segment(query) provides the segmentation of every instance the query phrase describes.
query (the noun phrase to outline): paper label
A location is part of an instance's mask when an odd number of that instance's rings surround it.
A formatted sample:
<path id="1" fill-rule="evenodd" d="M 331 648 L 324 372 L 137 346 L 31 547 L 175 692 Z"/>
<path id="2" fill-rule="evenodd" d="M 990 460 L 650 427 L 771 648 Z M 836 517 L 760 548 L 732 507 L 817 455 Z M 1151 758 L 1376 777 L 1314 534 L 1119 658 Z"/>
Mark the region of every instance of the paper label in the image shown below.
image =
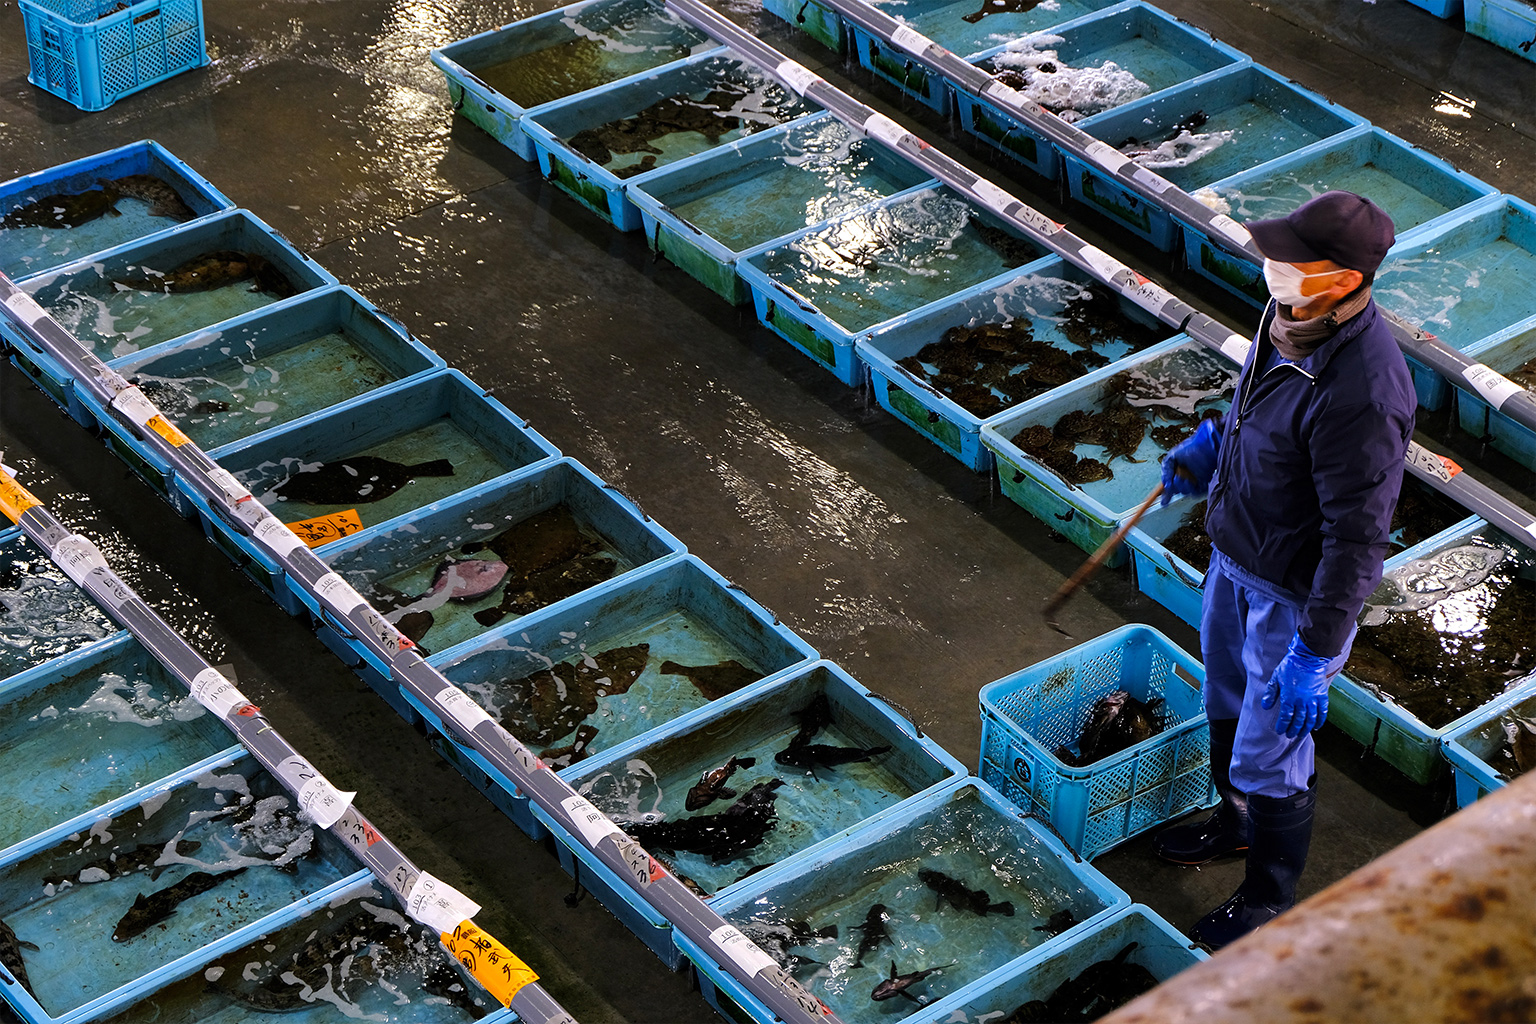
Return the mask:
<path id="1" fill-rule="evenodd" d="M 321 600 L 339 610 L 340 614 L 345 615 L 368 603 L 354 588 L 335 572 L 328 572 L 315 583 L 315 592 Z"/>
<path id="2" fill-rule="evenodd" d="M 304 540 L 298 536 L 287 526 L 273 515 L 262 515 L 252 528 L 253 537 L 270 550 L 279 556 L 283 556 L 305 546 Z"/>
<path id="3" fill-rule="evenodd" d="M 1096 163 L 1113 173 L 1117 173 L 1122 168 L 1128 164 L 1132 163 L 1131 159 L 1113 147 L 1101 141 L 1096 141 L 1086 146 L 1086 155 Z"/>
<path id="4" fill-rule="evenodd" d="M 649 886 L 658 876 L 651 857 L 638 843 L 627 837 L 622 837 L 617 840 L 617 845 L 629 874 L 637 886 L 643 888 Z"/>
<path id="5" fill-rule="evenodd" d="M 479 929 L 472 921 L 464 920 L 451 931 L 441 934 L 441 941 L 458 962 L 494 997 L 504 1006 L 510 1007 L 512 1000 L 523 987 L 538 980 L 538 975 L 529 967 L 493 937 Z"/>
<path id="6" fill-rule="evenodd" d="M 311 548 L 317 547 L 360 531 L 364 527 L 356 508 L 345 511 L 288 524 L 288 529 Z"/>
<path id="7" fill-rule="evenodd" d="M 902 49 L 915 56 L 921 56 L 931 47 L 935 45 L 932 40 L 920 32 L 904 24 L 900 24 L 891 34 L 891 42 Z"/>
<path id="8" fill-rule="evenodd" d="M 237 707 L 248 702 L 242 693 L 237 689 L 236 685 L 215 668 L 209 667 L 198 673 L 194 678 L 190 687 L 191 694 L 195 700 L 221 719 L 225 719 Z"/>
<path id="9" fill-rule="evenodd" d="M 25 291 L 18 290 L 5 300 L 4 305 L 14 313 L 26 326 L 31 327 L 48 316 L 47 312 Z"/>
<path id="10" fill-rule="evenodd" d="M 1220 214 L 1213 217 L 1210 222 L 1210 226 L 1241 245 L 1246 246 L 1252 242 L 1251 233 L 1242 225 L 1225 214 Z"/>
<path id="11" fill-rule="evenodd" d="M 252 497 L 251 492 L 242 485 L 232 474 L 220 467 L 215 466 L 204 473 L 224 495 L 226 499 L 231 505 Z"/>
<path id="12" fill-rule="evenodd" d="M 104 566 L 92 570 L 87 577 L 86 585 L 90 593 L 100 600 L 105 602 L 114 610 L 118 610 L 135 596 L 124 581 L 109 568 Z"/>
<path id="13" fill-rule="evenodd" d="M 494 721 L 490 715 L 464 691 L 449 685 L 439 692 L 436 698 L 437 703 L 441 710 L 464 730 L 466 734 L 472 734 L 477 727 L 485 722 Z"/>
<path id="14" fill-rule="evenodd" d="M 1143 308 L 1153 313 L 1158 313 L 1173 297 L 1168 291 L 1153 281 L 1138 277 L 1137 283 L 1125 289 L 1123 294 Z"/>
<path id="15" fill-rule="evenodd" d="M 117 394 L 111 402 L 111 406 L 128 418 L 130 422 L 140 426 L 146 425 L 159 411 L 137 386 L 130 386 Z"/>
<path id="16" fill-rule="evenodd" d="M 865 121 L 862 129 L 866 135 L 883 142 L 892 147 L 898 146 L 901 140 L 909 133 L 899 124 L 883 114 L 876 113 L 872 115 Z"/>
<path id="17" fill-rule="evenodd" d="M 1451 459 L 1436 454 L 1424 448 L 1417 443 L 1410 440 L 1405 459 L 1410 467 L 1414 467 L 1444 482 L 1449 482 L 1453 477 L 1461 472 L 1461 467 Z"/>
<path id="18" fill-rule="evenodd" d="M 994 80 L 981 89 L 980 95 L 984 98 L 993 99 L 1005 106 L 1020 107 L 1028 107 L 1030 103 L 1023 93 L 998 81 Z"/>
<path id="19" fill-rule="evenodd" d="M 1245 363 L 1253 341 L 1236 334 L 1231 334 L 1220 346 L 1221 353 L 1241 365 Z"/>
<path id="20" fill-rule="evenodd" d="M 1485 364 L 1475 363 L 1464 370 L 1462 375 L 1478 394 L 1497 412 L 1509 398 L 1526 390 L 1524 387 L 1506 378 Z"/>
<path id="21" fill-rule="evenodd" d="M 349 806 L 343 814 L 332 826 L 332 832 L 356 849 L 367 849 L 380 841 L 382 837 L 362 816 L 354 806 Z"/>
<path id="22" fill-rule="evenodd" d="M 750 978 L 765 969 L 777 967 L 777 962 L 748 938 L 735 926 L 725 925 L 711 932 L 709 938 L 719 949 Z"/>
<path id="23" fill-rule="evenodd" d="M 1131 175 L 1132 179 L 1155 193 L 1160 194 L 1173 187 L 1173 183 L 1146 167 L 1138 167 Z"/>
<path id="24" fill-rule="evenodd" d="M 1094 274 L 1106 282 L 1111 281 L 1117 273 L 1130 270 L 1125 265 L 1097 247 L 1090 245 L 1085 245 L 1079 251 L 1079 255 L 1082 260 Z"/>
<path id="25" fill-rule="evenodd" d="M 622 834 L 622 830 L 618 826 L 599 811 L 585 798 L 578 794 L 561 801 L 561 807 L 570 817 L 576 830 L 591 848 L 595 848 L 601 840 L 611 835 Z"/>
<path id="26" fill-rule="evenodd" d="M 100 551 L 89 539 L 78 534 L 70 534 L 58 542 L 53 551 L 53 559 L 77 585 L 82 585 L 86 576 L 92 571 L 99 568 L 106 568 L 106 562 Z"/>
<path id="27" fill-rule="evenodd" d="M 329 828 L 343 815 L 350 805 L 355 793 L 338 791 L 321 773 L 301 757 L 294 756 L 286 759 L 278 764 L 276 773 L 296 791 L 299 806 L 320 828 Z"/>
<path id="28" fill-rule="evenodd" d="M 795 60 L 784 60 L 775 70 L 775 74 L 793 91 L 799 95 L 804 96 L 808 88 L 815 83 L 823 80 L 819 76 Z"/>
<path id="29" fill-rule="evenodd" d="M 472 919 L 480 909 L 479 905 L 446 883 L 423 871 L 417 879 L 406 901 L 407 912 L 416 920 L 439 933 L 452 933 L 463 923 Z"/>

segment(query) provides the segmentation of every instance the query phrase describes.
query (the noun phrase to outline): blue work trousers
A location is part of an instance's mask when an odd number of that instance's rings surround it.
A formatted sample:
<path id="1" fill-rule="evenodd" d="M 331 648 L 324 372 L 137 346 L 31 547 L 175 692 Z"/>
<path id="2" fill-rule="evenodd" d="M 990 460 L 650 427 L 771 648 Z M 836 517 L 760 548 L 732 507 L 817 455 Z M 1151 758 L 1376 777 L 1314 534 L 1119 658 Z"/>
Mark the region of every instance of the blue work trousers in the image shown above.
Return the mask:
<path id="1" fill-rule="evenodd" d="M 1235 566 L 1215 551 L 1205 580 L 1200 637 L 1206 676 L 1202 695 L 1209 720 L 1236 719 L 1238 724 L 1230 773 L 1233 785 L 1244 794 L 1283 798 L 1307 790 L 1314 772 L 1314 743 L 1310 733 L 1293 739 L 1274 730 L 1280 707 L 1262 709 L 1261 702 L 1269 681 L 1297 629 L 1303 605 L 1293 595 Z M 1344 666 L 1353 638 L 1353 629 L 1343 650 L 1328 666 L 1330 678 Z"/>

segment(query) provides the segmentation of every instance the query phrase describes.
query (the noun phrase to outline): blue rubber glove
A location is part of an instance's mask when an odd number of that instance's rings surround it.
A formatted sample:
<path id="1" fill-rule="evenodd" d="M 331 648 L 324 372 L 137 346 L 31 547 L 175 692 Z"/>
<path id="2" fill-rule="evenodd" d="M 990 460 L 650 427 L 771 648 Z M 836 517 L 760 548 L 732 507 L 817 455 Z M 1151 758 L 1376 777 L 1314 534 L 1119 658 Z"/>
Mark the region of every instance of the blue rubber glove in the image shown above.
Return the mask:
<path id="1" fill-rule="evenodd" d="M 1275 724 L 1275 732 L 1295 738 L 1322 727 L 1327 718 L 1329 679 L 1327 668 L 1331 659 L 1315 654 L 1305 645 L 1297 634 L 1291 641 L 1287 651 L 1272 675 L 1261 701 L 1261 707 L 1267 710 L 1279 703 L 1280 711 Z"/>
<path id="2" fill-rule="evenodd" d="M 1220 442 L 1216 419 L 1203 419 L 1194 434 L 1171 449 L 1161 462 L 1163 491 L 1160 504 L 1165 507 L 1173 497 L 1181 495 L 1200 495 L 1207 491 L 1215 470 Z"/>

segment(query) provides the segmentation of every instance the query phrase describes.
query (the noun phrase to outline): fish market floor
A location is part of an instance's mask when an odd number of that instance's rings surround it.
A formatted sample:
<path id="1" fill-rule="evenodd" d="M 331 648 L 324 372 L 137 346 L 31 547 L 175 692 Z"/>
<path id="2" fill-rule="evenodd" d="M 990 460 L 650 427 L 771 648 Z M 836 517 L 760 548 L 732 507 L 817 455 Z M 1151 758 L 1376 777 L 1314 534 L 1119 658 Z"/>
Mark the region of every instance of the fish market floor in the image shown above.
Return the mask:
<path id="1" fill-rule="evenodd" d="M 669 264 L 653 260 L 640 235 L 614 232 L 477 129 L 453 115 L 428 49 L 554 6 L 491 0 L 352 0 L 348 3 L 206 0 L 211 63 L 88 116 L 28 84 L 21 14 L 11 0 L 0 7 L 0 181 L 142 138 L 154 138 L 410 329 L 569 454 L 581 460 L 867 686 L 910 708 L 924 729 L 973 768 L 979 751 L 976 691 L 986 683 L 1073 645 L 1043 624 L 1037 610 L 1084 556 L 860 393 L 852 392 Z M 113 553 L 131 553 L 146 587 L 214 661 L 228 661 L 273 722 L 415 859 L 486 906 L 478 921 L 538 969 L 548 990 L 580 1020 L 681 1021 L 714 1019 L 684 975 L 671 975 L 590 897 L 568 907 L 569 882 L 551 854 L 525 839 L 297 623 L 266 600 L 214 549 L 8 366 L 0 372 L 0 445 L 25 482 L 69 522 L 113 535 Z M 1536 161 L 1536 78 L 1529 65 L 1399 0 L 1359 3 L 1307 0 L 1278 5 L 1167 0 L 1163 5 L 1274 68 L 1507 191 L 1535 200 L 1528 170 Z M 1321 814 L 1302 891 L 1313 892 L 1413 835 L 1444 812 L 1448 790 L 1416 788 L 1331 728 L 1320 733 Z M 1095 862 L 1134 896 L 1185 929 L 1236 886 L 1241 864 L 1182 870 L 1156 863 L 1144 837 Z M 934 120 L 741 0 L 730 0 L 732 16 L 926 134 L 1006 185 L 1031 189 Z M 1131 621 L 1149 623 L 1193 651 L 1197 636 L 1117 573 L 1105 572 L 1067 607 L 1063 621 L 1083 640 Z M 1436 417 L 1424 417 L 1423 436 L 1529 507 L 1533 481 Z M 1118 239 L 1090 217 L 1038 195 L 1031 200 L 1122 258 L 1166 279 L 1159 256 Z M 1181 280 L 1174 289 L 1247 330 L 1253 315 L 1212 291 Z M 179 582 L 154 585 L 158 569 Z"/>

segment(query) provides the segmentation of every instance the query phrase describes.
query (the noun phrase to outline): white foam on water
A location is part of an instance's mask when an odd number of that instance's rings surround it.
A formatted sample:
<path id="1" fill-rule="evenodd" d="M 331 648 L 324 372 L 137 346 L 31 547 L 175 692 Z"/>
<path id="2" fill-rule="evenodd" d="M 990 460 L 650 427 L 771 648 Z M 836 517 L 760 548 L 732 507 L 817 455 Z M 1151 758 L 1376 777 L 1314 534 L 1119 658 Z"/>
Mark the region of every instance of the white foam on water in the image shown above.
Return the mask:
<path id="1" fill-rule="evenodd" d="M 1048 48 L 1064 41 L 1062 37 L 1046 33 L 1039 33 L 1011 42 L 1007 49 L 991 57 L 993 66 L 1018 72 L 1026 79 L 1024 87 L 1018 90 L 1031 100 L 1052 109 L 1065 121 L 1073 122 L 1149 94 L 1150 86 L 1112 60 L 1099 65 L 1076 68 L 1061 60 L 1056 50 Z"/>
<path id="2" fill-rule="evenodd" d="M 1135 143 L 1122 147 L 1120 151 L 1139 165 L 1151 169 L 1167 169 L 1187 167 L 1222 146 L 1234 136 L 1234 131 L 1227 130 L 1205 133 L 1195 133 L 1185 129 L 1174 138 L 1148 148 L 1145 144 Z"/>
<path id="3" fill-rule="evenodd" d="M 201 716 L 207 710 L 189 696 L 165 699 L 156 696 L 154 684 L 142 678 L 131 683 L 123 676 L 111 672 L 101 675 L 101 686 L 80 706 L 69 709 L 74 713 L 102 715 L 112 722 L 150 727 L 158 726 L 168 721 L 189 721 Z"/>
<path id="4" fill-rule="evenodd" d="M 1206 186 L 1191 193 L 1192 197 L 1213 211 L 1218 214 L 1232 216 L 1233 207 L 1229 201 L 1216 192 L 1213 188 Z"/>
<path id="5" fill-rule="evenodd" d="M 112 876 L 109 872 L 101 868 L 92 866 L 81 870 L 77 877 L 79 882 L 85 884 L 95 883 L 109 880 Z"/>
<path id="6" fill-rule="evenodd" d="M 656 771 L 642 758 L 627 759 L 622 775 L 610 770 L 601 772 L 583 784 L 578 791 L 618 824 L 654 823 L 665 819 L 666 815 L 660 809 L 664 794 Z"/>
<path id="7" fill-rule="evenodd" d="M 29 721 L 36 721 L 40 719 L 50 719 L 58 717 L 60 713 L 57 707 L 50 705 L 31 717 Z"/>
<path id="8" fill-rule="evenodd" d="M 94 640 L 107 636 L 110 631 L 105 625 L 85 618 L 94 606 L 88 603 L 83 593 L 60 575 L 57 579 L 46 576 L 28 576 L 12 589 L 0 588 L 0 606 L 5 611 L 0 616 L 0 647 L 20 651 L 31 651 L 41 640 Z"/>

